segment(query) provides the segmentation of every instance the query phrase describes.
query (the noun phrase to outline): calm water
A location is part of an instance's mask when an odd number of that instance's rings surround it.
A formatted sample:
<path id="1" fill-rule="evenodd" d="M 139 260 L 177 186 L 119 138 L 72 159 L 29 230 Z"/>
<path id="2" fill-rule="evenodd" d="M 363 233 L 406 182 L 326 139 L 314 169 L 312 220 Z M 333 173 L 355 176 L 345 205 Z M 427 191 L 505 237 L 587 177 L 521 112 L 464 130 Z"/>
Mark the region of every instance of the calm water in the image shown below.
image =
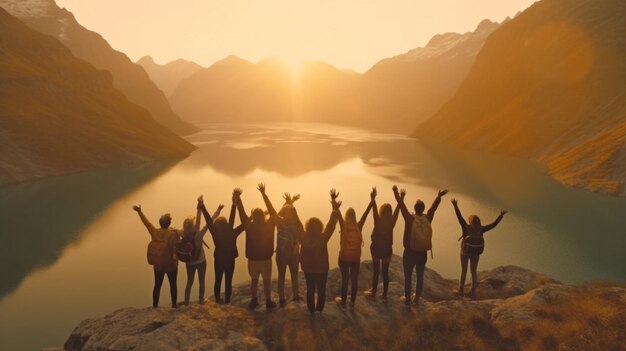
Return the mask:
<path id="1" fill-rule="evenodd" d="M 502 207 L 511 211 L 497 229 L 488 234 L 486 252 L 481 259 L 480 268 L 485 269 L 508 264 L 521 265 L 567 282 L 606 280 L 626 281 L 626 267 L 623 255 L 626 242 L 626 200 L 597 195 L 561 186 L 543 174 L 541 167 L 525 161 L 467 153 L 460 153 L 421 144 L 402 136 L 320 125 L 212 126 L 189 139 L 201 148 L 184 161 L 101 171 L 0 188 L 0 327 L 0 350 L 30 350 L 63 344 L 73 327 L 82 319 L 99 316 L 125 306 L 148 306 L 151 302 L 152 274 L 145 257 L 148 235 L 130 206 L 140 203 L 148 217 L 156 223 L 160 213 L 171 212 L 176 226 L 181 226 L 183 218 L 195 213 L 195 198 L 201 193 L 210 207 L 229 201 L 232 188 L 238 186 L 244 189 L 243 199 L 248 210 L 263 204 L 255 186 L 258 182 L 266 182 L 270 199 L 278 206 L 282 192 L 300 193 L 303 197 L 297 204 L 302 219 L 317 215 L 325 221 L 330 214 L 327 191 L 333 187 L 340 191 L 344 209 L 352 205 L 359 216 L 366 207 L 371 185 L 379 188 L 379 204 L 393 201 L 391 186 L 396 184 L 407 189 L 409 206 L 419 197 L 429 205 L 440 187 L 451 191 L 440 207 L 434 222 L 434 259 L 427 264 L 447 277 L 457 278 L 459 271 L 457 238 L 460 232 L 449 199 L 456 196 L 465 215 L 478 214 L 486 222 L 495 218 Z M 235 282 L 248 280 L 244 257 L 237 260 Z M 336 265 L 339 239 L 337 233 L 330 241 L 331 264 Z M 400 220 L 396 230 L 394 253 L 401 254 L 401 233 L 403 225 Z M 207 276 L 208 292 L 214 280 L 210 268 Z M 370 219 L 365 228 L 367 246 L 372 223 Z M 179 282 L 179 297 L 183 294 L 184 276 Z M 244 239 L 238 241 L 242 257 Z M 364 250 L 364 259 L 369 259 L 369 250 Z M 165 286 L 162 301 L 168 300 Z"/>

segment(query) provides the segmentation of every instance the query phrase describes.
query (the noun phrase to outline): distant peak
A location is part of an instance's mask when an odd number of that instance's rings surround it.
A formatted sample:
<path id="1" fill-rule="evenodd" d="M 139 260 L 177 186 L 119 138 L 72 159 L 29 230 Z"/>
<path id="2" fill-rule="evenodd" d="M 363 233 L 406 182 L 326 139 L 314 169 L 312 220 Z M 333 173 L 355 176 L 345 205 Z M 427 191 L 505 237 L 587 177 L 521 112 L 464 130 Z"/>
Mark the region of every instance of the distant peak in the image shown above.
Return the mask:
<path id="1" fill-rule="evenodd" d="M 485 29 L 490 29 L 499 24 L 496 22 L 492 22 L 492 21 L 488 19 L 484 19 L 484 20 L 480 22 L 476 29 L 477 31 Z"/>
<path id="2" fill-rule="evenodd" d="M 54 0 L 0 0 L 0 6 L 12 15 L 21 18 L 31 18 L 44 17 L 48 15 L 50 11 L 58 8 Z"/>
<path id="3" fill-rule="evenodd" d="M 458 33 L 448 32 L 450 33 L 437 34 L 431 38 L 429 42 L 427 43 L 426 47 L 437 46 L 442 43 L 448 41 L 452 39 L 456 39 L 462 35 Z"/>
<path id="4" fill-rule="evenodd" d="M 139 59 L 136 63 L 141 65 L 145 64 L 149 64 L 154 65 L 156 64 L 154 60 L 150 55 L 146 55 Z"/>

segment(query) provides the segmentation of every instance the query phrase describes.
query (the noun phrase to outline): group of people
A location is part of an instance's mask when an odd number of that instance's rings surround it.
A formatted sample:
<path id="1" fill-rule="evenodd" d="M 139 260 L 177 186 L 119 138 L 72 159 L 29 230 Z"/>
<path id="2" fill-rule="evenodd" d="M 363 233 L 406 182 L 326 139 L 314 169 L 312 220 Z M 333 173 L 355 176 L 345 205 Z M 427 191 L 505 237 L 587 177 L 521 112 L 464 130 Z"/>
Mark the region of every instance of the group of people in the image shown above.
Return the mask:
<path id="1" fill-rule="evenodd" d="M 196 216 L 184 219 L 182 231 L 171 228 L 171 215 L 165 214 L 159 218 L 159 228 L 154 227 L 143 213 L 140 206 L 133 206 L 151 235 L 147 253 L 148 262 L 154 267 L 153 307 L 158 307 L 161 287 L 166 275 L 169 281 L 172 307 L 177 307 L 177 274 L 178 260 L 186 264 L 187 277 L 184 304 L 189 304 L 191 291 L 197 272 L 199 283 L 199 304 L 205 304 L 205 276 L 207 264 L 203 245 L 209 247 L 203 239 L 208 231 L 213 239 L 215 276 L 214 295 L 216 303 L 230 303 L 235 262 L 238 256 L 237 237 L 245 231 L 245 251 L 251 283 L 249 309 L 258 307 L 258 282 L 262 277 L 266 309 L 277 307 L 271 296 L 272 258 L 274 254 L 278 273 L 278 288 L 279 304 L 282 308 L 286 304 L 285 285 L 287 267 L 291 278 L 292 301 L 303 300 L 299 292 L 298 273 L 301 266 L 305 276 L 307 308 L 311 313 L 323 311 L 326 299 L 326 284 L 329 268 L 328 243 L 339 223 L 340 247 L 338 264 L 342 275 L 341 296 L 336 300 L 342 308 L 354 307 L 358 292 L 358 278 L 364 240 L 362 230 L 371 211 L 374 223 L 370 248 L 373 266 L 372 288 L 363 293 L 371 299 L 377 299 L 379 279 L 382 272 L 382 298 L 387 299 L 389 280 L 389 267 L 393 252 L 393 231 L 400 213 L 404 220 L 403 244 L 404 292 L 402 299 L 406 305 L 417 304 L 422 294 L 425 267 L 428 257 L 427 252 L 432 250 L 432 223 L 436 211 L 447 191 L 442 189 L 427 212 L 424 202 L 418 199 L 411 214 L 404 201 L 406 191 L 395 186 L 392 189 L 397 204 L 392 211 L 392 205 L 385 203 L 378 207 L 376 201 L 377 191 L 374 187 L 370 194 L 370 202 L 358 221 L 355 210 L 349 207 L 342 216 L 341 210 L 342 202 L 334 188 L 330 192 L 331 214 L 326 226 L 319 218 L 312 217 L 303 224 L 294 205 L 300 195 L 283 194 L 284 203 L 277 212 L 266 194 L 264 183 L 257 187 L 263 198 L 267 211 L 255 207 L 248 216 L 244 208 L 241 189 L 235 188 L 232 194 L 232 204 L 228 219 L 220 215 L 223 204 L 211 216 L 205 206 L 202 195 L 198 198 Z M 464 287 L 469 263 L 472 281 L 469 297 L 475 296 L 477 285 L 477 266 L 484 247 L 484 233 L 496 227 L 507 212 L 502 211 L 493 223 L 483 226 L 478 216 L 474 215 L 465 220 L 455 200 L 451 200 L 461 228 L 461 277 L 458 292 L 459 296 L 465 296 Z M 412 296 L 412 277 L 415 270 L 417 280 Z M 235 227 L 235 217 L 238 212 L 240 224 Z M 222 300 L 222 279 L 225 284 L 225 294 Z M 201 227 L 201 217 L 206 221 Z M 347 292 L 351 285 L 349 301 Z"/>

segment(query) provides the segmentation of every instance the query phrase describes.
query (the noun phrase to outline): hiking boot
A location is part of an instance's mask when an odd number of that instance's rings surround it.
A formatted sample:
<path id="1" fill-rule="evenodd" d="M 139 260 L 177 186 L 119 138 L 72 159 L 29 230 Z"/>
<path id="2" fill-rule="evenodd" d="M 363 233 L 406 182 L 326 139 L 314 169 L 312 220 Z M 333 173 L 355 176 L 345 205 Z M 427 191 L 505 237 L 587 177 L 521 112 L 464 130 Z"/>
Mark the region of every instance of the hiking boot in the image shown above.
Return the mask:
<path id="1" fill-rule="evenodd" d="M 253 298 L 255 299 L 251 299 L 249 304 L 248 305 L 248 309 L 253 310 L 259 305 L 258 300 L 259 299 Z"/>
<path id="2" fill-rule="evenodd" d="M 172 308 L 175 309 L 179 308 L 180 306 L 180 304 L 174 303 L 172 303 Z"/>
<path id="3" fill-rule="evenodd" d="M 387 292 L 384 292 L 382 295 L 382 299 L 385 303 L 387 300 Z"/>
<path id="4" fill-rule="evenodd" d="M 462 298 L 466 295 L 465 294 L 463 289 L 459 289 L 457 292 L 457 296 L 461 298 Z"/>
<path id="5" fill-rule="evenodd" d="M 206 299 L 204 298 L 200 298 L 199 300 L 199 304 L 201 305 L 205 305 L 206 301 Z"/>
<path id="6" fill-rule="evenodd" d="M 215 301 L 217 304 L 222 304 L 224 303 L 222 299 L 219 297 L 217 297 L 216 296 Z"/>
<path id="7" fill-rule="evenodd" d="M 189 301 L 184 301 L 182 304 L 182 305 L 187 306 L 189 305 Z"/>
<path id="8" fill-rule="evenodd" d="M 350 309 L 354 309 L 355 307 L 355 301 L 351 300 L 349 303 L 349 307 Z"/>
<path id="9" fill-rule="evenodd" d="M 336 304 L 344 310 L 346 309 L 346 302 L 340 297 L 336 297 L 335 300 Z"/>
<path id="10" fill-rule="evenodd" d="M 476 297 L 476 290 L 472 289 L 470 293 L 467 296 L 471 299 L 475 299 Z"/>
<path id="11" fill-rule="evenodd" d="M 266 303 L 266 309 L 273 309 L 277 306 L 276 303 L 271 300 L 267 300 Z"/>
<path id="12" fill-rule="evenodd" d="M 406 296 L 401 296 L 400 299 L 400 301 L 404 303 L 406 306 L 410 306 L 411 304 L 411 299 L 409 298 L 408 300 Z"/>
<path id="13" fill-rule="evenodd" d="M 411 299 L 411 303 L 414 305 L 418 305 L 420 300 L 420 298 L 415 296 Z"/>
<path id="14" fill-rule="evenodd" d="M 286 300 L 284 298 L 280 298 L 279 301 L 279 305 L 282 309 L 283 306 L 284 308 L 286 304 Z"/>

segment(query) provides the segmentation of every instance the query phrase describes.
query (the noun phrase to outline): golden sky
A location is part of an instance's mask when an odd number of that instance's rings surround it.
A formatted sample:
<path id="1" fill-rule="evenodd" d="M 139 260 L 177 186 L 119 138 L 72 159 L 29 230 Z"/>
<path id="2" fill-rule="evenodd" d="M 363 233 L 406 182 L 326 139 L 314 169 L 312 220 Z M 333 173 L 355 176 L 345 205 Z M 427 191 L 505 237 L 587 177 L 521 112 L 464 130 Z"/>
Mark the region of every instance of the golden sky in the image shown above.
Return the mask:
<path id="1" fill-rule="evenodd" d="M 267 57 L 276 56 L 292 63 L 301 60 L 322 60 L 341 68 L 348 68 L 364 72 L 380 59 L 403 53 L 413 48 L 425 45 L 432 36 L 438 33 L 472 31 L 482 19 L 487 18 L 499 22 L 507 16 L 512 16 L 531 5 L 535 0 L 228 0 L 56 0 L 57 4 L 70 10 L 84 26 L 101 34 L 116 49 L 122 51 L 134 60 L 149 54 L 160 64 L 179 58 L 189 59 L 206 66 L 231 54 L 256 62 Z"/>

